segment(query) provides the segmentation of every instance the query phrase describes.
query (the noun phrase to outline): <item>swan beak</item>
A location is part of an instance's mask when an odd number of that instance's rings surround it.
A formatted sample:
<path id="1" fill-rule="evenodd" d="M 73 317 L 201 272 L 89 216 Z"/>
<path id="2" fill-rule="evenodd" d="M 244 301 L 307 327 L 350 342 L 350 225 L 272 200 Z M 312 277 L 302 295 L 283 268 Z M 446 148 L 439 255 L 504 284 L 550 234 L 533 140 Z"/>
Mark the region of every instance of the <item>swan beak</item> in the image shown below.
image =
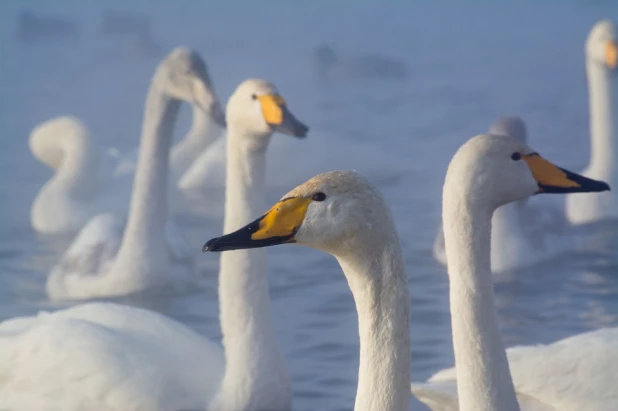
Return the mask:
<path id="1" fill-rule="evenodd" d="M 605 48 L 605 58 L 607 66 L 612 69 L 616 69 L 618 66 L 618 42 L 614 41 L 607 41 Z"/>
<path id="2" fill-rule="evenodd" d="M 293 114 L 288 109 L 285 100 L 279 95 L 273 93 L 259 96 L 258 99 L 261 105 L 262 113 L 267 124 L 275 131 L 300 138 L 306 137 L 309 128 L 304 124 L 295 118 Z"/>
<path id="3" fill-rule="evenodd" d="M 242 228 L 229 234 L 209 240 L 203 247 L 202 252 L 212 251 L 211 252 L 256 248 L 295 242 L 295 236 L 303 221 L 308 207 L 311 202 L 311 198 L 295 197 L 291 197 L 280 201 L 273 206 L 268 212 L 258 219 Z"/>
<path id="4" fill-rule="evenodd" d="M 588 192 L 601 192 L 610 190 L 609 186 L 606 182 L 591 179 L 561 168 L 553 164 L 546 160 L 537 153 L 532 153 L 523 157 L 539 187 L 536 193 L 565 193 Z"/>
<path id="5" fill-rule="evenodd" d="M 226 128 L 226 121 L 224 112 L 218 99 L 213 87 L 208 83 L 200 79 L 196 79 L 193 83 L 193 101 L 203 112 L 211 117 L 213 121 L 223 128 Z"/>

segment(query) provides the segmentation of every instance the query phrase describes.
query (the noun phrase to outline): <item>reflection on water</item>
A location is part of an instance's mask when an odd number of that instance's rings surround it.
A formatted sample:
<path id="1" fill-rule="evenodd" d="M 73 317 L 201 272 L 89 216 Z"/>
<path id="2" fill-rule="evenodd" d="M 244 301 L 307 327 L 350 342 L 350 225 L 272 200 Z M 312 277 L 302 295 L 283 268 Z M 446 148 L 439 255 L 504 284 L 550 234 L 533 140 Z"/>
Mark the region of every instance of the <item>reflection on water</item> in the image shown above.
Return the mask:
<path id="1" fill-rule="evenodd" d="M 583 44 L 591 24 L 603 16 L 618 19 L 618 11 L 608 5 L 589 7 L 582 4 L 452 7 L 390 5 L 386 6 L 359 5 L 354 12 L 341 5 L 327 10 L 317 6 L 217 7 L 197 3 L 161 4 L 151 10 L 152 30 L 168 49 L 180 43 L 197 47 L 207 60 L 220 96 L 225 99 L 239 82 L 252 75 L 272 79 L 317 136 L 273 152 L 290 157 L 284 171 L 296 179 L 294 163 L 315 164 L 314 174 L 352 164 L 377 184 L 391 205 L 406 256 L 411 296 L 412 376 L 422 381 L 438 369 L 452 365 L 447 274 L 432 257 L 431 247 L 440 216 L 441 189 L 447 163 L 459 144 L 486 128 L 500 115 L 519 115 L 527 121 L 531 145 L 549 157 L 575 170 L 586 163 L 588 150 L 587 99 L 584 77 Z M 3 3 L 0 28 L 2 34 L 0 152 L 0 320 L 58 307 L 47 301 L 44 293 L 45 275 L 72 238 L 40 236 L 29 228 L 29 205 L 50 172 L 31 158 L 25 141 L 32 126 L 50 117 L 70 113 L 84 119 L 102 144 L 129 150 L 137 144 L 146 87 L 153 70 L 153 61 L 122 58 L 95 31 L 84 33 L 79 43 L 67 48 L 58 43 L 24 49 L 9 41 L 12 19 L 18 11 Z M 334 258 L 314 250 L 288 245 L 269 250 L 270 283 L 276 329 L 294 378 L 295 410 L 344 410 L 352 407 L 356 387 L 359 347 L 356 311 L 345 279 Z M 499 316 L 507 345 L 545 343 L 586 330 L 618 324 L 618 222 L 605 222 L 577 229 L 583 249 L 534 267 L 495 276 Z M 199 253 L 204 241 L 220 233 L 221 189 L 191 203 L 178 219 L 195 249 L 201 269 L 209 280 L 205 288 L 183 296 L 121 298 L 116 301 L 159 311 L 216 340 L 220 339 L 217 298 L 217 256 Z M 405 59 L 411 65 L 409 78 L 392 83 L 364 79 L 321 85 L 312 70 L 312 51 L 325 40 L 358 54 L 375 51 Z M 102 10 L 92 5 L 63 8 L 65 14 L 95 27 Z M 268 202 L 277 200 L 289 188 L 268 191 Z M 187 125 L 191 114 L 184 108 L 180 122 Z M 332 145 L 319 133 L 328 133 L 338 140 Z M 562 24 L 547 28 L 548 18 Z M 277 25 L 265 24 L 277 15 Z M 178 137 L 186 130 L 179 126 Z"/>

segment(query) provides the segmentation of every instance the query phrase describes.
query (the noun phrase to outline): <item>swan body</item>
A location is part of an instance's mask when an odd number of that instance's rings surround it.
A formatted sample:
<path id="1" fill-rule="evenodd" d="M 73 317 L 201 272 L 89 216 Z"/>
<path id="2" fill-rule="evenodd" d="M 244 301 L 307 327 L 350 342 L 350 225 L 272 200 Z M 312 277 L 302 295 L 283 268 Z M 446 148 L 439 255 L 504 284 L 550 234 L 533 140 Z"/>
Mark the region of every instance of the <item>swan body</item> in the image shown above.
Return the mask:
<path id="1" fill-rule="evenodd" d="M 0 325 L 0 408 L 19 410 L 52 410 L 161 411 L 191 409 L 260 411 L 265 409 L 290 410 L 292 400 L 290 379 L 285 362 L 276 343 L 270 317 L 268 292 L 263 252 L 239 253 L 234 258 L 222 261 L 220 288 L 221 323 L 224 349 L 175 321 L 145 310 L 107 303 L 90 303 L 33 317 L 8 320 Z M 227 120 L 230 125 L 229 166 L 227 190 L 226 226 L 239 227 L 244 215 L 263 202 L 265 151 L 271 136 L 276 130 L 302 138 L 308 129 L 292 116 L 275 87 L 266 81 L 251 79 L 241 84 L 229 100 L 227 107 Z M 75 243 L 88 243 L 97 252 L 83 258 L 84 264 L 100 268 L 101 261 L 120 253 L 116 251 L 123 243 L 96 242 L 98 238 L 119 238 L 123 227 L 112 215 L 101 215 L 90 223 L 89 235 Z M 165 72 L 176 67 L 182 72 L 195 73 L 193 65 L 199 66 L 198 56 L 191 52 L 169 67 L 161 66 L 159 74 L 165 78 Z M 168 231 L 168 240 L 180 234 Z M 138 180 L 141 176 L 141 162 L 137 172 Z M 170 245 L 170 254 L 179 253 Z M 152 238 L 163 238 L 162 233 Z"/>
<path id="2" fill-rule="evenodd" d="M 589 94 L 591 156 L 589 165 L 581 173 L 589 177 L 606 181 L 612 186 L 616 186 L 618 182 L 618 38 L 614 24 L 608 20 L 602 20 L 593 27 L 588 37 L 585 48 L 586 58 L 586 66 Z M 614 191 L 587 195 L 576 194 L 567 196 L 565 205 L 567 218 L 574 224 L 583 224 L 605 219 L 613 219 L 618 218 L 618 193 Z"/>
<path id="3" fill-rule="evenodd" d="M 612 410 L 618 406 L 618 393 L 615 389 L 615 378 L 617 377 L 618 351 L 615 347 L 618 336 L 618 328 L 605 328 L 569 337 L 551 344 L 528 346 L 517 346 L 508 348 L 506 352 L 518 401 L 523 410 L 555 410 L 574 411 L 583 409 L 598 410 Z M 437 372 L 425 383 L 412 383 L 412 393 L 433 410 L 458 410 L 456 368 L 449 368 Z"/>
<path id="4" fill-rule="evenodd" d="M 126 229 L 122 230 L 123 222 L 108 214 L 94 217 L 81 231 L 60 261 L 52 270 L 48 278 L 46 289 L 49 297 L 54 300 L 81 299 L 104 296 L 122 295 L 146 291 L 162 291 L 170 288 L 180 290 L 195 284 L 198 279 L 189 247 L 184 241 L 178 230 L 167 221 L 167 187 L 169 148 L 173 126 L 181 100 L 208 102 L 206 108 L 217 105 L 216 97 L 205 75 L 204 63 L 197 53 L 187 48 L 180 47 L 176 49 L 161 63 L 156 72 L 147 98 L 140 150 L 140 160 L 136 172 Z"/>
<path id="5" fill-rule="evenodd" d="M 586 409 L 590 401 L 596 401 L 610 408 L 616 408 L 611 394 L 601 392 L 596 386 L 615 379 L 618 367 L 617 345 L 602 343 L 604 361 L 591 362 L 592 372 L 572 368 L 577 355 L 596 356 L 598 346 L 579 345 L 585 340 L 590 341 L 588 336 L 572 337 L 573 344 L 559 343 L 545 347 L 541 346 L 513 349 L 510 359 L 524 364 L 519 358 L 526 356 L 528 367 L 524 378 L 514 385 L 512 380 L 522 378 L 522 373 L 513 374 L 500 334 L 495 307 L 490 262 L 492 215 L 500 206 L 540 193 L 598 192 L 609 190 L 607 183 L 586 178 L 555 166 L 530 149 L 525 143 L 509 137 L 489 134 L 473 137 L 459 149 L 449 165 L 443 191 L 443 221 L 450 285 L 450 304 L 457 385 L 441 383 L 442 387 L 425 403 L 439 410 L 456 393 L 460 410 L 518 410 L 524 406 L 530 409 L 562 409 L 556 395 L 566 387 L 579 386 L 569 401 L 575 409 Z M 432 380 L 418 390 L 420 400 L 429 397 L 426 392 L 431 392 Z M 540 358 L 551 368 L 539 370 Z M 516 391 L 516 387 L 527 386 L 526 390 Z M 592 380 L 587 379 L 592 374 L 596 374 Z M 606 337 L 615 331 L 607 331 Z"/>
<path id="6" fill-rule="evenodd" d="M 213 397 L 224 372 L 224 362 L 221 348 L 180 323 L 148 310 L 109 303 L 90 303 L 52 312 L 41 312 L 37 316 L 9 319 L 0 324 L 0 408 L 21 411 L 37 410 L 44 411 L 68 410 L 83 411 L 91 410 L 120 411 L 164 411 L 186 409 L 204 409 L 204 400 Z"/>
<path id="7" fill-rule="evenodd" d="M 565 217 L 563 211 L 547 202 L 538 201 L 532 202 L 526 197 L 515 202 L 503 205 L 494 212 L 492 219 L 491 254 L 491 268 L 494 273 L 533 265 L 552 258 L 575 248 L 576 242 L 570 230 L 570 223 Z M 488 133 L 508 136 L 524 143 L 528 142 L 525 123 L 519 117 L 503 117 L 494 122 Z M 438 231 L 433 247 L 434 258 L 442 264 L 447 265 L 442 224 Z"/>
<path id="8" fill-rule="evenodd" d="M 359 319 L 360 359 L 357 395 L 354 410 L 391 411 L 405 411 L 409 410 L 410 348 L 409 324 L 410 320 L 407 278 L 400 245 L 391 214 L 381 195 L 365 178 L 354 172 L 330 172 L 316 176 L 288 193 L 262 217 L 237 231 L 208 241 L 204 247 L 204 251 L 219 251 L 247 249 L 292 242 L 323 250 L 335 256 L 343 269 L 354 297 Z M 232 254 L 238 251 L 228 251 L 222 255 Z"/>

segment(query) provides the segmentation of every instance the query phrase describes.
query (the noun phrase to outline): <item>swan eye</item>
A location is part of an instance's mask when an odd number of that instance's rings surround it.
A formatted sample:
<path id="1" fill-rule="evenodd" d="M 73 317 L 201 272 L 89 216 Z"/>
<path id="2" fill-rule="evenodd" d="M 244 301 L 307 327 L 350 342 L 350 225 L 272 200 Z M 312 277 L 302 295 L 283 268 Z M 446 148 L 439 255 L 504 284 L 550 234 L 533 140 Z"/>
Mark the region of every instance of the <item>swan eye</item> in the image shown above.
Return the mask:
<path id="1" fill-rule="evenodd" d="M 517 152 L 515 152 L 511 155 L 511 159 L 515 161 L 519 161 L 522 157 L 521 153 Z"/>
<path id="2" fill-rule="evenodd" d="M 317 192 L 312 196 L 312 200 L 314 201 L 321 202 L 325 200 L 326 199 L 326 195 L 322 192 Z"/>
<path id="3" fill-rule="evenodd" d="M 252 94 L 251 98 L 254 100 L 257 100 L 257 95 L 256 94 Z"/>

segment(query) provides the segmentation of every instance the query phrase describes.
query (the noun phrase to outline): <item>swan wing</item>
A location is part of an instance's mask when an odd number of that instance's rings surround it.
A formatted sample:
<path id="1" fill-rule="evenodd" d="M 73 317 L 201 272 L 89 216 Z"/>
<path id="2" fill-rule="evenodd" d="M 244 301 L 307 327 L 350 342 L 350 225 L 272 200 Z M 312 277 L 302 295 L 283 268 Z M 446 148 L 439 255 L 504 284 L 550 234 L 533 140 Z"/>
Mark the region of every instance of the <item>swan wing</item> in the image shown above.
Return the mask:
<path id="1" fill-rule="evenodd" d="M 36 410 L 148 410 L 195 409 L 202 407 L 216 392 L 224 371 L 223 353 L 220 347 L 181 324 L 151 311 L 108 303 L 90 303 L 54 312 L 42 312 L 34 317 L 7 320 L 0 325 L 0 409 Z"/>
<path id="2" fill-rule="evenodd" d="M 97 216 L 90 220 L 79 233 L 71 245 L 57 264 L 53 267 L 47 282 L 47 292 L 51 299 L 61 299 L 67 296 L 67 289 L 82 288 L 85 280 L 88 276 L 97 277 L 106 273 L 113 262 L 121 243 L 124 227 L 124 221 L 109 213 L 105 213 Z"/>
<path id="3" fill-rule="evenodd" d="M 509 364 L 520 405 L 523 410 L 578 410 L 582 409 L 609 410 L 618 409 L 618 393 L 615 389 L 615 382 L 618 378 L 618 328 L 607 328 L 569 337 L 552 344 L 528 346 L 517 346 L 507 349 Z M 456 384 L 456 368 L 448 368 L 438 372 L 431 377 L 426 384 L 413 384 L 412 391 L 417 398 L 433 409 L 450 409 L 441 407 L 446 393 L 452 392 L 444 387 L 453 388 L 447 384 Z M 432 404 L 438 404 L 437 408 L 433 408 Z"/>

